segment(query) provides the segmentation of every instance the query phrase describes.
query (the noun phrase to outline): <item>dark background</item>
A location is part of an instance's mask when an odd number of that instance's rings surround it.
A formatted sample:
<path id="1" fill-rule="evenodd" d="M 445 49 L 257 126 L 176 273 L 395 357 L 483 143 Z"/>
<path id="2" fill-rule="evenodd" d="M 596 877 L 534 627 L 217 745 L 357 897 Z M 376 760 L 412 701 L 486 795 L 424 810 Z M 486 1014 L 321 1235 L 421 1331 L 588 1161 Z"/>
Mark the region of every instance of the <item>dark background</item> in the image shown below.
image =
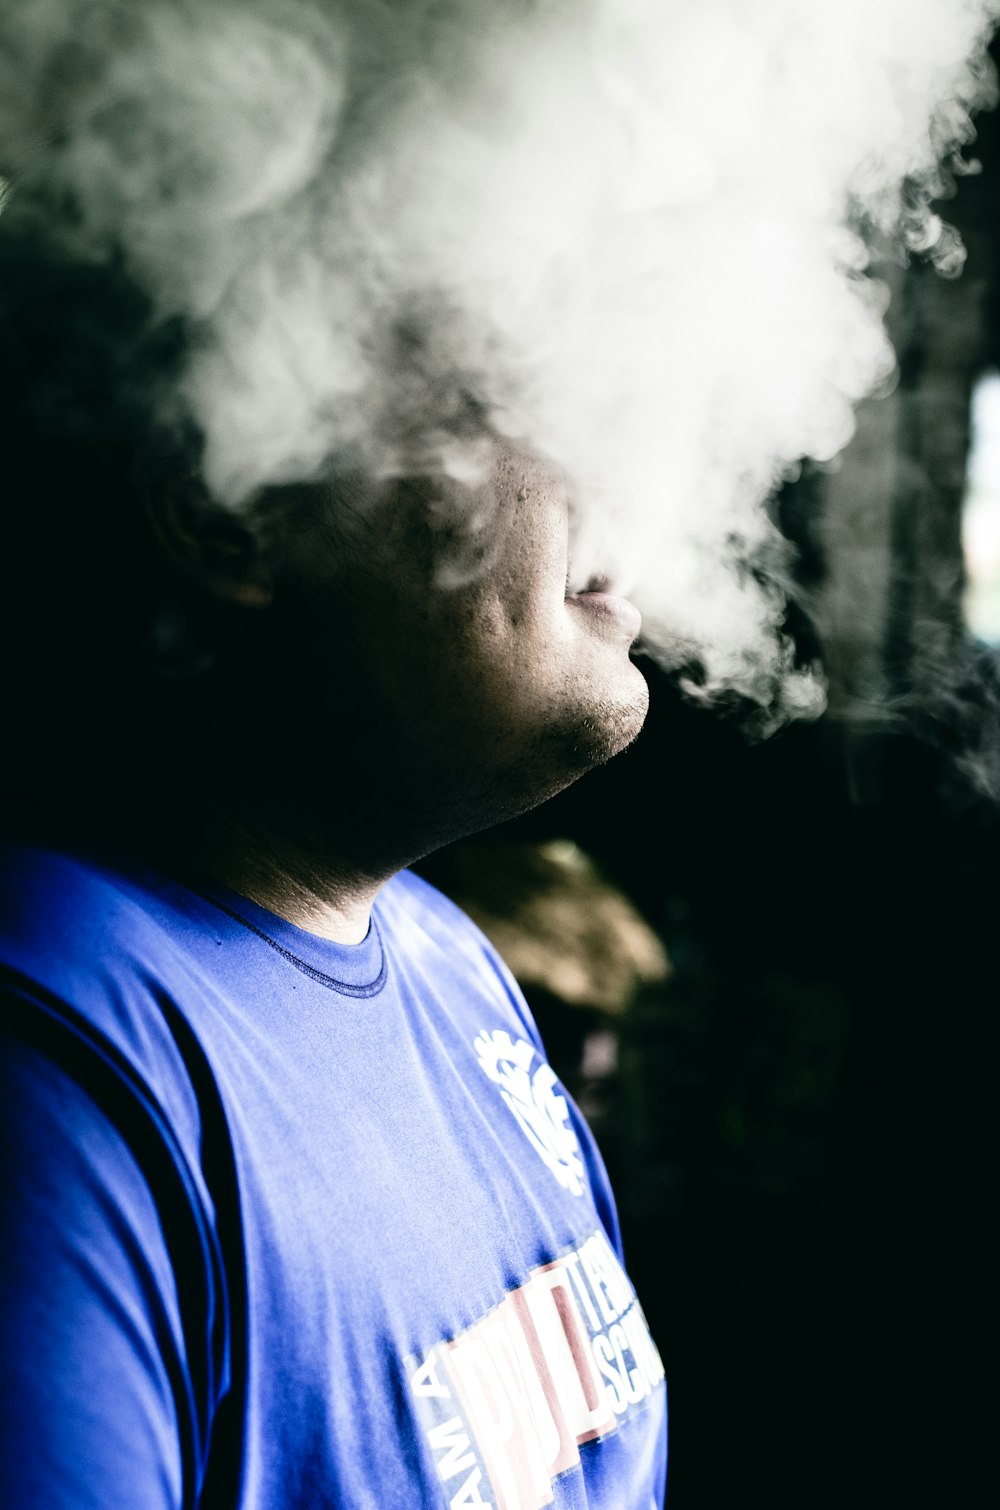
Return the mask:
<path id="1" fill-rule="evenodd" d="M 598 1128 L 619 1194 L 629 1266 L 666 1363 L 672 1416 L 668 1510 L 978 1507 L 1000 1503 L 997 1154 L 1000 806 L 990 792 L 1000 748 L 992 691 L 993 655 L 976 653 L 962 620 L 960 522 L 970 396 L 975 378 L 1000 361 L 1000 124 L 994 114 L 980 120 L 982 175 L 963 179 L 942 213 L 961 228 L 971 255 L 964 278 L 945 282 L 927 267 L 887 268 L 901 375 L 898 391 L 863 419 L 861 438 L 835 477 L 809 473 L 777 502 L 785 530 L 797 542 L 807 609 L 792 621 L 807 656 L 820 636 L 831 684 L 831 710 L 823 720 L 754 744 L 732 720 L 692 707 L 652 668 L 650 722 L 634 750 L 508 830 L 507 838 L 572 837 L 623 890 L 665 941 L 674 970 L 668 982 L 639 995 L 620 1025 L 619 1063 Z M 551 1017 L 551 1057 L 572 1084 L 574 1045 Z M 867 520 L 852 555 L 837 534 Z M 876 688 L 894 717 L 871 710 Z M 847 491 L 855 523 L 837 515 Z M 545 1033 L 551 1003 L 535 1003 Z"/>

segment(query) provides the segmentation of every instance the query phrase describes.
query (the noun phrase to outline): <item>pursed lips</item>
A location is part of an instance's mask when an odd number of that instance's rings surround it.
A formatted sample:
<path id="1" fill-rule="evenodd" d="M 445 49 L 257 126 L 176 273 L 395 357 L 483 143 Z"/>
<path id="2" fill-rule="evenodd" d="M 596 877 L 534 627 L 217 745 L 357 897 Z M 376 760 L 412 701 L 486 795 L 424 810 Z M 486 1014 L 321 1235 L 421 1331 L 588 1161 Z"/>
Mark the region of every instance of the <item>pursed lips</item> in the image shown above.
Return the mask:
<path id="1" fill-rule="evenodd" d="M 596 575 L 589 578 L 585 586 L 579 591 L 571 592 L 567 580 L 566 602 L 577 606 L 587 612 L 616 621 L 630 636 L 630 641 L 634 641 L 641 631 L 642 619 L 639 611 L 631 601 L 613 592 L 610 577 Z"/>

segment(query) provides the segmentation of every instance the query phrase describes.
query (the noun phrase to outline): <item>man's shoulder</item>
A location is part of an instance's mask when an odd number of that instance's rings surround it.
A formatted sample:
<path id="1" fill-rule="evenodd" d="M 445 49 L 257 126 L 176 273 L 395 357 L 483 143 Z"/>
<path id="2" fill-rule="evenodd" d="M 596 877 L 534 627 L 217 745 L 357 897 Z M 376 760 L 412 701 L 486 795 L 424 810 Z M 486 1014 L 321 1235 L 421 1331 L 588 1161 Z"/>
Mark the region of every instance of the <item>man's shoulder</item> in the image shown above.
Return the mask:
<path id="1" fill-rule="evenodd" d="M 47 975 L 74 962 L 80 969 L 113 971 L 116 965 L 166 947 L 169 930 L 164 926 L 165 910 L 159 903 L 154 887 L 126 868 L 85 850 L 43 841 L 0 838 L 0 958 L 11 967 L 36 965 Z"/>
<path id="2" fill-rule="evenodd" d="M 159 893 L 155 877 L 144 878 L 141 867 L 118 866 L 111 855 L 19 836 L 0 840 L 0 989 L 5 1029 L 23 1034 L 52 1053 L 63 1054 L 71 1044 L 75 1070 L 85 1079 L 88 1065 L 100 1059 L 116 1063 L 126 1078 L 142 1084 L 162 1105 L 171 1105 L 177 1118 L 194 1114 L 188 1071 L 177 1034 L 182 1013 L 176 1004 L 206 990 L 176 932 L 183 919 L 171 906 L 168 882 Z"/>
<path id="3" fill-rule="evenodd" d="M 379 893 L 380 908 L 419 919 L 437 930 L 465 933 L 476 928 L 469 917 L 439 889 L 414 871 L 406 869 L 396 874 Z"/>
<path id="4" fill-rule="evenodd" d="M 40 1110 L 51 1110 L 89 1160 L 102 1158 L 100 1177 L 112 1181 L 110 1199 L 118 1197 L 134 1165 L 159 1211 L 181 1232 L 199 1236 L 210 1230 L 218 1200 L 227 1194 L 228 1165 L 218 1161 L 229 1145 L 210 1068 L 178 1004 L 196 976 L 171 938 L 168 899 L 158 905 L 155 880 L 144 886 L 141 866 L 116 868 L 113 850 L 104 853 L 57 840 L 0 835 L 0 1037 L 12 1076 L 7 1086 L 29 1086 Z M 193 1282 L 199 1259 L 190 1245 L 188 1277 Z M 206 1172 L 211 1166 L 222 1171 L 214 1187 Z"/>
<path id="5" fill-rule="evenodd" d="M 377 906 L 378 923 L 390 936 L 399 939 L 405 949 L 408 939 L 412 945 L 418 930 L 431 943 L 450 952 L 458 951 L 477 965 L 488 961 L 490 968 L 504 969 L 491 943 L 468 915 L 433 884 L 409 869 L 396 875 L 381 891 Z"/>
<path id="6" fill-rule="evenodd" d="M 407 959 L 447 993 L 455 989 L 472 1005 L 470 991 L 474 983 L 506 1019 L 538 1043 L 537 1029 L 522 992 L 503 959 L 479 926 L 455 903 L 431 883 L 409 870 L 397 875 L 381 892 L 377 912 L 380 926 L 388 933 L 390 948 Z"/>

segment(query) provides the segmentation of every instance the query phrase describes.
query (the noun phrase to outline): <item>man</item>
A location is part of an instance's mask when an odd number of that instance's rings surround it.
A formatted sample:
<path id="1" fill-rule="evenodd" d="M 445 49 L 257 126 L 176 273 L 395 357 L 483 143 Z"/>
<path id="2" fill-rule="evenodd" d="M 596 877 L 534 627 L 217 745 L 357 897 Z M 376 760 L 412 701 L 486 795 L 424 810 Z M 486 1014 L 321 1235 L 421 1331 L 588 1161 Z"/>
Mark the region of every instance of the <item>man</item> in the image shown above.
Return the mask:
<path id="1" fill-rule="evenodd" d="M 9 508 L 5 603 L 13 695 L 6 789 L 29 794 L 9 819 L 2 868 L 4 1215 L 1 1501 L 21 1507 L 239 1507 L 243 1510 L 484 1505 L 520 1510 L 548 1504 L 650 1510 L 662 1502 L 665 1460 L 664 1372 L 623 1269 L 615 1211 L 598 1153 L 548 1067 L 525 1001 L 473 925 L 404 867 L 437 846 L 537 803 L 626 745 L 642 726 L 647 689 L 629 657 L 639 618 L 609 587 L 599 560 L 568 581 L 570 501 L 559 473 L 469 415 L 484 461 L 474 485 L 415 473 L 383 480 L 335 470 L 324 482 L 266 495 L 240 519 L 205 499 L 195 469 L 150 453 L 138 398 L 171 357 L 144 344 L 145 313 L 114 267 L 81 267 L 37 243 L 31 225 L 3 243 L 4 393 Z M 450 574 L 465 516 L 490 519 L 479 569 Z"/>

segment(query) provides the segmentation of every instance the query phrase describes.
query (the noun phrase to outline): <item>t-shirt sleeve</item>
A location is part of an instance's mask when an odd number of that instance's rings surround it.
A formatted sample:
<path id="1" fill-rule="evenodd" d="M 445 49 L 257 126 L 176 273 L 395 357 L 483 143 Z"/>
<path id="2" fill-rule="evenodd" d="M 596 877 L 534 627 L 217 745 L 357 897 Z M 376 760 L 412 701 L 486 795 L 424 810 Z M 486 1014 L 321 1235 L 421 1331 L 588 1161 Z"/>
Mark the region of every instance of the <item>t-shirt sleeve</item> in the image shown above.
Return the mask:
<path id="1" fill-rule="evenodd" d="M 0 1032 L 0 1504 L 30 1510 L 169 1510 L 187 1503 L 182 1425 L 191 1388 L 175 1274 L 157 1203 L 139 1163 L 109 1116 L 72 1075 L 31 1043 Z"/>

